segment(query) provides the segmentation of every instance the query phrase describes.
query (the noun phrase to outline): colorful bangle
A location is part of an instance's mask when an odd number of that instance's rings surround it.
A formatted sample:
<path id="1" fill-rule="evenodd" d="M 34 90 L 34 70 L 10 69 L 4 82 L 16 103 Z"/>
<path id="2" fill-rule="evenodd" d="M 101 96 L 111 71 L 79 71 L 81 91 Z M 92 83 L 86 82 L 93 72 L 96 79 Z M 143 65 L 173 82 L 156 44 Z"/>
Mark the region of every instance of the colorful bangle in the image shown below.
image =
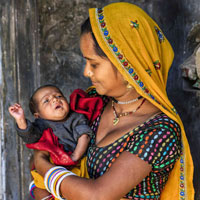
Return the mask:
<path id="1" fill-rule="evenodd" d="M 47 185 L 50 191 L 52 191 L 51 186 L 52 188 L 53 182 L 53 181 L 57 179 L 60 175 L 61 173 L 62 175 L 63 170 L 55 170 L 53 174 L 50 174 L 50 176 L 47 181 L 48 181 Z"/>
<path id="2" fill-rule="evenodd" d="M 54 179 L 59 176 L 59 173 L 63 170 L 59 170 L 57 171 L 53 174 L 49 180 L 49 184 L 51 184 L 53 179 Z"/>
<path id="3" fill-rule="evenodd" d="M 34 180 L 30 183 L 29 188 L 29 190 L 31 197 L 35 199 L 35 198 L 33 191 L 35 187 L 36 189 L 36 186 L 34 182 Z"/>
<path id="4" fill-rule="evenodd" d="M 71 175 L 77 175 L 75 174 L 63 167 L 57 166 L 48 170 L 45 175 L 44 179 L 44 183 L 47 190 L 48 191 L 56 198 L 62 200 L 64 200 L 63 199 L 60 194 L 60 185 L 64 178 Z"/>
<path id="5" fill-rule="evenodd" d="M 54 198 L 52 197 L 54 196 L 51 195 L 47 196 L 41 199 L 42 200 L 50 200 Z"/>
<path id="6" fill-rule="evenodd" d="M 47 190 L 47 191 L 51 193 L 51 191 L 49 189 L 49 183 L 52 175 L 55 174 L 56 171 L 59 170 L 63 170 L 66 168 L 59 166 L 55 166 L 57 167 L 50 168 L 47 172 L 44 177 L 44 183 Z"/>
<path id="7" fill-rule="evenodd" d="M 56 177 L 55 178 L 52 183 L 51 186 L 51 191 L 54 196 L 58 198 L 59 198 L 59 194 L 56 193 L 56 188 L 57 182 L 65 173 L 66 172 L 62 172 Z"/>
<path id="8" fill-rule="evenodd" d="M 68 177 L 66 176 L 74 175 L 74 173 L 70 172 L 72 173 L 68 173 L 62 176 L 58 181 L 56 185 L 56 193 L 58 197 L 58 198 L 62 199 L 62 197 L 60 195 L 60 185 L 64 178 Z"/>

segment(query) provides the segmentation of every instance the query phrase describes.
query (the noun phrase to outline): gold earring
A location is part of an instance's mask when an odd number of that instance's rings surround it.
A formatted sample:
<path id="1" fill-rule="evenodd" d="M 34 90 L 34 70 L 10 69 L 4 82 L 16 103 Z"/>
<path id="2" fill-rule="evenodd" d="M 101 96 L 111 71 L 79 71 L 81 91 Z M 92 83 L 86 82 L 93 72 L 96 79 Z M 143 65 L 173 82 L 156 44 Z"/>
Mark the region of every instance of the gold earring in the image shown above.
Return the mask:
<path id="1" fill-rule="evenodd" d="M 129 82 L 126 87 L 128 88 L 126 89 L 133 89 L 133 87 Z"/>
<path id="2" fill-rule="evenodd" d="M 133 86 L 126 80 L 124 80 L 124 82 L 126 86 L 127 89 L 133 89 Z"/>

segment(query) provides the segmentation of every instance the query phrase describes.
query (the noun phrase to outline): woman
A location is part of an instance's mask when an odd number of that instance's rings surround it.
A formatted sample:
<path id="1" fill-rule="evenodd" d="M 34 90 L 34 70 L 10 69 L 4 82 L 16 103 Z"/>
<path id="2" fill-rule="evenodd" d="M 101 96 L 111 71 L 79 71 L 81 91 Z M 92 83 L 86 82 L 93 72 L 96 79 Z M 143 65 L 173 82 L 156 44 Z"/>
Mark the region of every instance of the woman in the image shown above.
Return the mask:
<path id="1" fill-rule="evenodd" d="M 168 73 L 174 55 L 171 46 L 156 23 L 142 10 L 135 5 L 123 2 L 110 4 L 102 9 L 89 9 L 89 20 L 83 25 L 80 46 L 83 55 L 86 60 L 84 75 L 90 78 L 98 94 L 102 96 L 105 103 L 103 111 L 95 121 L 92 126 L 94 133 L 87 155 L 87 167 L 91 179 L 81 178 L 62 168 L 57 168 L 49 162 L 48 155 L 44 152 L 35 152 L 35 165 L 38 172 L 45 177 L 46 188 L 56 196 L 68 199 L 96 199 L 104 199 L 108 200 L 117 199 L 171 199 L 175 200 L 184 199 L 194 199 L 194 194 L 192 182 L 193 166 L 189 148 L 182 123 L 175 109 L 168 99 L 166 92 L 166 85 Z"/>

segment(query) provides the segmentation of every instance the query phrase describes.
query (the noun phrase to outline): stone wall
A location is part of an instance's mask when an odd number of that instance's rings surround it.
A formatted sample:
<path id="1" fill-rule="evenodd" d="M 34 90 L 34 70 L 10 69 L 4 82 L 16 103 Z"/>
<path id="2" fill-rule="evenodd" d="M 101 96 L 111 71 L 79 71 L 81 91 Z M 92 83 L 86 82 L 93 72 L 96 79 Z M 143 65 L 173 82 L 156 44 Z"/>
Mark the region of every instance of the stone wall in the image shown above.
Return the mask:
<path id="1" fill-rule="evenodd" d="M 34 0 L 0 0 L 0 35 L 2 58 L 2 64 L 0 70 L 0 91 L 1 97 L 0 102 L 2 106 L 0 109 L 2 114 L 1 117 L 2 126 L 0 128 L 2 142 L 0 146 L 2 154 L 0 166 L 5 162 L 6 176 L 5 174 L 6 183 L 5 188 L 1 186 L 2 190 L 0 199 L 8 199 L 25 200 L 30 199 L 28 192 L 28 185 L 30 181 L 29 166 L 28 161 L 31 155 L 31 151 L 26 148 L 21 140 L 16 135 L 14 128 L 14 123 L 7 111 L 9 104 L 16 102 L 20 102 L 25 109 L 25 112 L 28 118 L 33 119 L 28 109 L 28 99 L 34 89 L 43 84 L 56 84 L 63 90 L 67 97 L 76 88 L 86 88 L 90 85 L 90 81 L 83 77 L 84 62 L 79 47 L 80 24 L 88 17 L 88 8 L 93 7 L 101 7 L 109 3 L 118 1 L 110 0 Z M 131 2 L 137 4 L 150 14 L 159 25 L 173 46 L 175 53 L 175 59 L 169 74 L 168 89 L 169 98 L 170 98 L 183 120 L 186 130 L 188 139 L 190 144 L 195 166 L 195 172 L 194 181 L 196 192 L 196 200 L 200 200 L 200 183 L 199 179 L 200 175 L 200 163 L 199 159 L 200 153 L 200 126 L 198 122 L 200 108 L 199 103 L 199 91 L 184 86 L 184 80 L 181 74 L 180 65 L 188 56 L 192 54 L 194 47 L 198 44 L 188 35 L 195 24 L 200 23 L 200 5 L 199 0 L 170 0 L 166 1 L 160 0 L 129 0 L 126 2 Z"/>

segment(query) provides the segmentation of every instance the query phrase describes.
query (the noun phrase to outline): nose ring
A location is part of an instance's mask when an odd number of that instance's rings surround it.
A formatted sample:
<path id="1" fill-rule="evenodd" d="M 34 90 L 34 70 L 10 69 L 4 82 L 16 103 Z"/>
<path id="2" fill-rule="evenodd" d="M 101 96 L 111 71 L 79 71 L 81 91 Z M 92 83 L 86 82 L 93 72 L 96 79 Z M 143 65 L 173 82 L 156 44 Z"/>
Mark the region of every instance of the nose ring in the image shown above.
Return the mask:
<path id="1" fill-rule="evenodd" d="M 87 77 L 91 77 L 92 73 L 91 71 L 88 71 L 87 75 L 89 76 Z"/>

